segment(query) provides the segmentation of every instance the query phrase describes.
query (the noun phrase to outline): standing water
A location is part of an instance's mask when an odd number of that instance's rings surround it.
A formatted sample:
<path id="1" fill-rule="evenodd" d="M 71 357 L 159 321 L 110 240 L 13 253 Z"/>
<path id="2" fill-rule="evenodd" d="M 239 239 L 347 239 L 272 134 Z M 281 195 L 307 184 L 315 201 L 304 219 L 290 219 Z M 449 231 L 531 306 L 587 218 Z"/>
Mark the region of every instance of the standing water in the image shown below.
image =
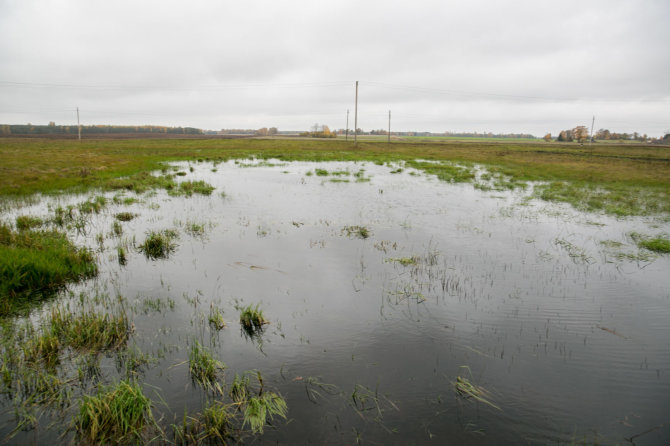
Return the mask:
<path id="1" fill-rule="evenodd" d="M 264 386 L 282 395 L 288 406 L 287 418 L 275 417 L 254 442 L 268 444 L 670 444 L 670 259 L 638 248 L 630 233 L 670 233 L 668 221 L 638 218 L 616 219 L 529 199 L 529 192 L 484 192 L 468 184 L 448 184 L 421 173 L 368 163 L 260 163 L 246 162 L 175 164 L 185 175 L 178 180 L 203 180 L 216 188 L 211 196 L 173 197 L 161 191 L 124 204 L 122 197 L 89 220 L 85 230 L 70 229 L 70 237 L 78 244 L 97 250 L 98 278 L 69 288 L 71 292 L 49 301 L 29 316 L 35 322 L 48 313 L 50 307 L 80 300 L 79 292 L 121 300 L 134 328 L 129 343 L 151 358 L 136 375 L 153 403 L 153 415 L 169 441 L 172 423 L 179 424 L 186 414 L 198 414 L 217 395 L 193 382 L 187 360 L 196 341 L 227 366 L 219 379 L 225 386 L 247 371 L 261 372 Z M 45 421 L 12 434 L 18 419 L 10 400 L 4 399 L 0 437 L 16 444 L 54 442 L 48 432 L 68 429 Z M 175 231 L 175 249 L 165 258 L 146 257 L 138 248 L 149 231 Z M 93 386 L 115 382 L 123 375 L 112 352 L 102 353 Z M 250 335 L 239 323 L 241 308 L 251 305 L 262 310 L 269 323 Z M 47 215 L 49 208 L 86 199 L 70 195 L 13 211 L 12 215 Z M 135 218 L 122 224 L 122 234 L 108 234 L 116 213 L 135 213 Z M 210 320 L 214 310 L 222 316 L 223 328 Z M 119 245 L 126 247 L 121 263 Z"/>

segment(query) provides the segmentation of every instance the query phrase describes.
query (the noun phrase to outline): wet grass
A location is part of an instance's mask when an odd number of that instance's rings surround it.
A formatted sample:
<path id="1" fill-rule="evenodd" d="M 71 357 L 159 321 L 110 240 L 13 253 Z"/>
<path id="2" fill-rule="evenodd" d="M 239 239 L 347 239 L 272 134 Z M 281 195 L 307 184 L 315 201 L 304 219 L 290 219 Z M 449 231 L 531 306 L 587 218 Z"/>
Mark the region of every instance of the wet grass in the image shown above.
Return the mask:
<path id="1" fill-rule="evenodd" d="M 662 235 L 654 237 L 642 234 L 635 232 L 631 232 L 629 235 L 637 245 L 639 247 L 653 252 L 662 254 L 666 254 L 670 253 L 670 239 Z"/>
<path id="2" fill-rule="evenodd" d="M 352 226 L 347 226 L 343 227 L 342 232 L 344 234 L 348 237 L 356 237 L 362 239 L 366 239 L 370 237 L 371 233 L 367 227 L 358 225 L 354 225 Z"/>
<path id="3" fill-rule="evenodd" d="M 501 411 L 500 407 L 493 403 L 490 398 L 489 393 L 481 386 L 475 384 L 470 380 L 472 379 L 469 367 L 463 365 L 462 368 L 469 372 L 470 378 L 467 377 L 457 376 L 455 381 L 451 382 L 457 396 L 466 399 L 473 399 L 481 403 Z"/>
<path id="4" fill-rule="evenodd" d="M 25 230 L 37 228 L 43 225 L 44 221 L 41 218 L 32 216 L 17 216 L 16 219 L 16 228 L 19 230 Z"/>
<path id="5" fill-rule="evenodd" d="M 250 305 L 240 309 L 240 322 L 244 330 L 248 333 L 255 333 L 262 330 L 263 326 L 270 323 L 265 317 L 262 310 L 259 309 L 259 304 L 254 305 L 256 306 Z"/>
<path id="6" fill-rule="evenodd" d="M 212 353 L 196 341 L 192 346 L 189 355 L 189 370 L 192 380 L 208 390 L 216 391 L 223 395 L 223 390 L 221 386 L 217 381 L 220 372 L 225 368 L 225 364 L 213 357 Z"/>
<path id="7" fill-rule="evenodd" d="M 136 216 L 134 213 L 128 212 L 120 212 L 115 215 L 115 217 L 118 221 L 125 222 L 133 220 Z"/>
<path id="8" fill-rule="evenodd" d="M 0 315 L 6 315 L 19 308 L 38 293 L 52 292 L 63 287 L 68 283 L 95 276 L 98 272 L 94 257 L 89 250 L 77 247 L 69 241 L 65 234 L 55 231 L 36 231 L 28 230 L 17 232 L 5 225 L 0 225 Z"/>
<path id="9" fill-rule="evenodd" d="M 246 407 L 244 411 L 244 418 L 243 427 L 249 425 L 253 434 L 262 434 L 265 426 L 270 420 L 276 416 L 286 419 L 286 415 L 288 410 L 285 400 L 279 395 L 273 392 L 264 392 L 259 396 L 249 398 L 246 403 Z"/>
<path id="10" fill-rule="evenodd" d="M 222 329 L 226 326 L 225 321 L 223 317 L 223 310 L 213 304 L 210 307 L 210 311 L 208 319 L 209 325 L 218 331 Z"/>
<path id="11" fill-rule="evenodd" d="M 162 231 L 149 231 L 144 241 L 138 248 L 148 259 L 166 259 L 170 254 L 176 250 L 177 246 L 175 239 L 179 237 L 175 230 L 164 230 Z"/>
<path id="12" fill-rule="evenodd" d="M 198 181 L 187 181 L 179 183 L 178 187 L 171 189 L 168 191 L 170 195 L 179 196 L 181 195 L 189 197 L 194 194 L 207 195 L 211 195 L 211 194 L 215 188 L 209 184 L 204 181 L 200 180 Z"/>
<path id="13" fill-rule="evenodd" d="M 573 144 L 560 144 L 475 141 L 400 141 L 389 145 L 384 142 L 362 141 L 358 145 L 342 140 L 324 141 L 286 139 L 202 140 L 177 140 L 171 139 L 82 141 L 3 138 L 0 142 L 0 164 L 3 181 L 0 185 L 0 195 L 18 197 L 36 192 L 53 193 L 63 190 L 83 192 L 92 188 L 141 192 L 154 188 L 174 189 L 176 184 L 170 175 L 154 176 L 147 172 L 161 169 L 163 162 L 198 159 L 219 162 L 231 159 L 254 158 L 260 160 L 279 159 L 283 161 L 371 161 L 377 163 L 408 161 L 407 167 L 414 167 L 450 182 L 474 181 L 471 166 L 477 163 L 507 178 L 507 187 L 516 182 L 541 181 L 548 186 L 538 189 L 538 196 L 548 200 L 566 202 L 578 208 L 600 211 L 617 215 L 646 215 L 670 212 L 670 152 L 664 147 L 646 145 L 598 144 L 592 147 Z M 440 161 L 437 166 L 415 160 Z"/>
<path id="14" fill-rule="evenodd" d="M 155 424 L 151 409 L 152 405 L 150 399 L 145 396 L 139 384 L 128 381 L 121 381 L 113 386 L 101 388 L 96 396 L 84 396 L 80 404 L 79 413 L 75 420 L 76 429 L 79 435 L 88 442 L 95 444 L 141 443 L 145 440 L 143 436 L 147 427 Z"/>
<path id="15" fill-rule="evenodd" d="M 60 339 L 63 343 L 77 350 L 97 352 L 113 349 L 117 349 L 125 345 L 131 332 L 131 327 L 126 314 L 115 315 L 91 310 L 85 311 L 80 314 L 75 314 L 59 307 L 52 310 L 50 318 L 50 327 L 51 333 Z"/>

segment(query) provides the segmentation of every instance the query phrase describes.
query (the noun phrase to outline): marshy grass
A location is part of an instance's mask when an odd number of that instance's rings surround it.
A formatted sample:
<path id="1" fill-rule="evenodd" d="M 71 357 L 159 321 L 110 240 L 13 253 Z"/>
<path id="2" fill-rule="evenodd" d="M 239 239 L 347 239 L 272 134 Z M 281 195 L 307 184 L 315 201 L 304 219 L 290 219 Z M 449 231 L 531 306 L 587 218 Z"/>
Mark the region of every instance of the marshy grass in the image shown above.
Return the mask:
<path id="1" fill-rule="evenodd" d="M 8 314 L 15 309 L 34 292 L 51 292 L 64 286 L 68 283 L 95 276 L 98 270 L 93 255 L 89 250 L 77 247 L 69 241 L 65 234 L 57 231 L 37 231 L 29 230 L 15 232 L 5 225 L 0 225 L 0 315 Z"/>
<path id="2" fill-rule="evenodd" d="M 178 238 L 177 232 L 173 230 L 164 230 L 162 231 L 149 231 L 144 241 L 138 248 L 148 259 L 162 259 L 166 258 L 177 249 L 177 245 L 174 240 Z"/>
<path id="3" fill-rule="evenodd" d="M 107 199 L 103 196 L 98 196 L 94 198 L 94 199 L 77 204 L 78 211 L 82 214 L 100 213 L 102 209 L 107 205 Z"/>
<path id="4" fill-rule="evenodd" d="M 16 217 L 16 228 L 19 230 L 24 230 L 37 228 L 43 225 L 44 221 L 39 217 L 23 215 Z"/>
<path id="5" fill-rule="evenodd" d="M 49 321 L 51 330 L 54 335 L 61 339 L 64 345 L 68 345 L 76 350 L 96 352 L 100 351 L 120 348 L 126 344 L 131 332 L 131 326 L 126 314 L 113 315 L 92 310 L 85 311 L 79 314 L 67 311 L 60 306 L 52 310 Z"/>
<path id="6" fill-rule="evenodd" d="M 119 237 L 123 234 L 123 230 L 122 226 L 118 221 L 114 221 L 112 224 L 112 234 L 117 237 Z"/>
<path id="7" fill-rule="evenodd" d="M 649 251 L 662 254 L 666 254 L 670 253 L 670 239 L 662 235 L 654 237 L 642 234 L 635 232 L 630 232 L 629 235 L 637 245 L 638 247 L 643 248 Z"/>
<path id="8" fill-rule="evenodd" d="M 241 309 L 240 316 L 240 322 L 244 330 L 248 333 L 254 333 L 262 330 L 263 326 L 270 323 L 265 317 L 262 310 L 259 309 L 259 304 L 254 305 L 256 306 L 250 305 Z"/>
<path id="9" fill-rule="evenodd" d="M 226 326 L 225 321 L 223 317 L 223 310 L 216 306 L 212 304 L 210 307 L 210 311 L 208 319 L 209 325 L 218 331 L 222 329 Z"/>
<path id="10" fill-rule="evenodd" d="M 88 442 L 95 444 L 142 443 L 144 439 L 146 428 L 155 424 L 151 408 L 152 404 L 149 398 L 145 396 L 139 384 L 129 381 L 120 381 L 117 385 L 101 388 L 95 396 L 84 396 L 81 401 L 78 414 L 74 420 L 77 433 Z"/>
<path id="11" fill-rule="evenodd" d="M 420 260 L 421 259 L 417 256 L 411 256 L 411 257 L 389 258 L 388 258 L 384 260 L 388 263 L 398 263 L 403 266 L 405 267 L 418 264 Z"/>
<path id="12" fill-rule="evenodd" d="M 177 196 L 182 195 L 188 197 L 192 196 L 194 194 L 207 195 L 211 195 L 215 188 L 209 184 L 204 181 L 201 180 L 197 181 L 186 181 L 179 183 L 177 187 L 169 191 L 169 194 Z"/>
<path id="13" fill-rule="evenodd" d="M 129 212 L 120 212 L 115 215 L 116 220 L 120 221 L 125 222 L 133 220 L 136 216 L 136 214 Z"/>
<path id="14" fill-rule="evenodd" d="M 474 384 L 471 380 L 471 372 L 468 366 L 461 366 L 461 368 L 465 369 L 469 372 L 470 378 L 458 376 L 457 375 L 456 380 L 451 383 L 457 395 L 465 399 L 472 399 L 501 411 L 500 407 L 493 403 L 490 399 L 489 393 L 481 386 Z"/>
<path id="15" fill-rule="evenodd" d="M 244 412 L 244 416 L 243 427 L 248 424 L 253 434 L 262 434 L 266 424 L 276 416 L 286 419 L 288 408 L 286 402 L 280 395 L 273 392 L 264 392 L 259 396 L 255 397 L 251 397 L 247 400 Z"/>
<path id="16" fill-rule="evenodd" d="M 219 373 L 225 368 L 225 364 L 213 357 L 212 353 L 196 341 L 192 346 L 189 355 L 189 370 L 192 380 L 208 390 L 212 390 L 222 394 L 224 393 L 223 389 L 217 381 Z"/>
<path id="17" fill-rule="evenodd" d="M 342 232 L 348 237 L 352 237 L 352 236 L 363 239 L 367 239 L 371 235 L 370 231 L 367 227 L 358 225 L 348 226 L 343 227 Z"/>
<path id="18" fill-rule="evenodd" d="M 173 425 L 174 436 L 175 444 L 180 445 L 207 444 L 227 444 L 228 440 L 234 441 L 238 439 L 238 434 L 233 424 L 234 418 L 234 413 L 230 405 L 225 404 L 219 401 L 212 401 L 207 404 L 202 414 L 191 417 L 184 415 L 181 425 Z"/>

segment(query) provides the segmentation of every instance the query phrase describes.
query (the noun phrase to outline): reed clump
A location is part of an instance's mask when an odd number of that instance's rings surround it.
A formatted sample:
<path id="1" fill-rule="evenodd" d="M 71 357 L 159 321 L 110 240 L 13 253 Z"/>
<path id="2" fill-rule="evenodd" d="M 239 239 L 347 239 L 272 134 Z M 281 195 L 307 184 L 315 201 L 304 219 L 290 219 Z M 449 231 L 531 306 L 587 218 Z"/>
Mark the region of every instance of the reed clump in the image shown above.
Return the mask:
<path id="1" fill-rule="evenodd" d="M 164 230 L 162 231 L 149 231 L 143 243 L 139 246 L 139 250 L 149 259 L 158 259 L 167 258 L 170 254 L 176 250 L 177 245 L 174 240 L 179 236 L 175 230 Z"/>
<path id="2" fill-rule="evenodd" d="M 250 333 L 254 333 L 262 329 L 264 325 L 269 324 L 269 321 L 265 317 L 262 310 L 259 308 L 259 304 L 254 305 L 256 306 L 250 305 L 241 309 L 240 318 L 240 322 L 244 330 Z"/>
<path id="3" fill-rule="evenodd" d="M 120 381 L 117 385 L 101 388 L 95 396 L 84 396 L 80 404 L 79 412 L 75 419 L 76 432 L 87 441 L 95 444 L 143 442 L 143 434 L 148 426 L 155 424 L 151 408 L 152 404 L 149 398 L 145 396 L 139 384 L 129 381 Z"/>

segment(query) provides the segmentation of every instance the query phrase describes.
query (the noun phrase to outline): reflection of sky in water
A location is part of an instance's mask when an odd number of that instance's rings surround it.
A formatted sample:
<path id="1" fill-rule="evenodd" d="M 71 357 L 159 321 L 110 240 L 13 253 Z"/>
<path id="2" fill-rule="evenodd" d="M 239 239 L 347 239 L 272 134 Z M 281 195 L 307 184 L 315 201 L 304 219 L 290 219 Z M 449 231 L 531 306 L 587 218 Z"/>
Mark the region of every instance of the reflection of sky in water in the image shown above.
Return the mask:
<path id="1" fill-rule="evenodd" d="M 145 351 L 167 351 L 163 360 L 145 375 L 148 382 L 159 387 L 170 408 L 166 417 L 202 410 L 203 395 L 191 386 L 185 361 L 190 343 L 198 338 L 228 364 L 227 381 L 243 370 L 258 369 L 287 398 L 292 422 L 266 434 L 263 440 L 285 443 L 353 443 L 357 436 L 381 444 L 426 443 L 430 441 L 485 444 L 570 441 L 574 432 L 583 435 L 594 430 L 615 442 L 665 422 L 670 409 L 670 317 L 670 261 L 666 255 L 648 263 L 617 259 L 600 242 L 608 239 L 623 242 L 625 252 L 638 252 L 626 235 L 631 230 L 652 234 L 670 231 L 668 224 L 637 219 L 619 220 L 604 216 L 579 214 L 565 207 L 534 201 L 524 202 L 522 194 L 478 191 L 470 185 L 451 185 L 423 176 L 388 173 L 390 168 L 371 164 L 332 163 L 319 165 L 329 170 L 364 171 L 370 182 L 331 183 L 328 177 L 306 176 L 317 164 L 297 163 L 276 167 L 240 168 L 231 162 L 218 165 L 215 174 L 207 163 L 194 164 L 195 172 L 177 180 L 203 179 L 217 188 L 211 197 L 173 198 L 161 191 L 131 207 L 113 205 L 92 220 L 88 236 L 77 236 L 77 242 L 96 247 L 95 234 L 110 231 L 113 213 L 128 209 L 141 217 L 124 224 L 124 236 L 141 242 L 147 229 L 181 228 L 178 252 L 166 261 L 149 261 L 131 250 L 126 268 L 119 268 L 115 254 L 116 239 L 107 238 L 97 285 L 111 293 L 117 292 L 137 303 L 148 297 L 175 300 L 176 309 L 161 313 L 136 311 L 134 340 Z M 470 376 L 462 366 L 470 366 L 472 380 L 487 388 L 502 411 L 456 399 L 449 383 L 458 375 Z M 239 333 L 237 304 L 260 303 L 270 322 L 260 345 Z M 350 397 L 357 384 L 379 392 L 379 410 L 353 406 Z M 216 334 L 205 323 L 211 302 L 221 305 L 228 326 Z M 212 224 L 204 238 L 190 237 L 182 228 L 187 221 Z M 372 232 L 367 240 L 345 236 L 343 226 L 364 225 Z M 653 444 L 669 441 L 669 426 L 639 438 Z M 334 393 L 308 383 L 310 375 L 338 388 Z M 418 256 L 418 264 L 404 267 L 393 259 Z M 44 204 L 16 211 L 21 214 L 45 212 Z M 195 307 L 182 296 L 199 297 Z"/>

